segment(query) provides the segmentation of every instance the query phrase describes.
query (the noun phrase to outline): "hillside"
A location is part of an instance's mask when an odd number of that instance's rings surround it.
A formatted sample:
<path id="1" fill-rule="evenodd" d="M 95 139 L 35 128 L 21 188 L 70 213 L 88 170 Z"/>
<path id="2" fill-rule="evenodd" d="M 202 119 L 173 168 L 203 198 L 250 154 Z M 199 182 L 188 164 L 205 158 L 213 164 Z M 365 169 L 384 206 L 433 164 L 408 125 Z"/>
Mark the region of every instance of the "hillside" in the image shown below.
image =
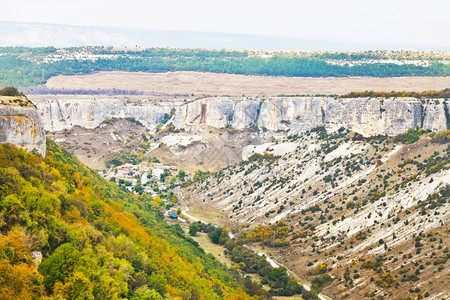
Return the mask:
<path id="1" fill-rule="evenodd" d="M 306 132 L 278 137 L 275 142 L 258 145 L 249 145 L 242 150 L 244 160 L 200 180 L 184 189 L 184 200 L 189 207 L 190 214 L 203 220 L 226 226 L 244 243 L 270 254 L 274 260 L 285 265 L 301 277 L 314 283 L 313 287 L 334 299 L 358 299 L 369 298 L 401 299 L 427 296 L 431 299 L 444 299 L 449 297 L 448 284 L 449 253 L 450 149 L 449 131 L 434 133 L 410 130 L 396 137 L 376 136 L 367 138 L 342 128 L 333 133 L 327 133 L 322 126 Z"/>
<path id="2" fill-rule="evenodd" d="M 188 101 L 183 99 L 159 100 L 136 97 L 44 96 L 35 102 L 44 127 L 56 141 L 91 166 L 98 167 L 106 181 L 52 141 L 48 141 L 46 158 L 17 149 L 9 144 L 0 147 L 0 231 L 0 297 L 5 298 L 62 298 L 240 299 L 301 294 L 306 299 L 328 296 L 333 299 L 361 299 L 365 298 L 404 299 L 408 297 L 438 299 L 450 296 L 446 289 L 448 263 L 450 162 L 448 90 L 417 93 L 402 92 L 378 93 L 367 91 L 342 96 L 206 97 Z M 28 101 L 4 97 L 1 112 L 9 116 L 9 109 L 31 110 L 39 120 L 35 106 Z M 196 240 L 207 235 L 216 248 L 214 254 L 228 262 L 229 270 L 199 247 Z M 184 210 L 185 218 L 192 216 L 217 226 L 163 219 L 168 209 L 179 214 Z M 14 124 L 8 132 L 13 133 L 18 125 Z M 269 259 L 249 250 L 269 255 Z M 296 281 L 306 281 L 302 288 Z"/>
<path id="3" fill-rule="evenodd" d="M 7 85 L 34 86 L 45 83 L 49 78 L 59 75 L 80 75 L 103 71 L 116 71 L 158 73 L 178 71 L 188 71 L 233 74 L 296 77 L 349 77 L 353 76 L 386 77 L 437 76 L 450 76 L 450 66 L 448 62 L 448 54 L 444 53 L 403 51 L 322 52 L 298 52 L 214 50 L 206 49 L 176 49 L 164 48 L 120 49 L 109 47 L 54 48 L 0 47 L 0 85 Z"/>
<path id="4" fill-rule="evenodd" d="M 47 156 L 44 158 L 17 148 L 9 144 L 0 145 L 0 262 L 0 299 L 36 299 L 47 296 L 51 299 L 120 299 L 250 299 L 244 291 L 243 280 L 237 273 L 226 269 L 210 255 L 205 254 L 195 241 L 185 235 L 180 226 L 167 224 L 163 219 L 160 209 L 164 202 L 158 197 L 135 196 L 128 194 L 118 186 L 103 179 L 95 172 L 82 165 L 76 158 L 49 140 L 47 144 Z"/>
<path id="5" fill-rule="evenodd" d="M 273 141 L 280 136 L 296 134 L 320 126 L 331 132 L 344 128 L 367 136 L 376 135 L 397 135 L 411 128 L 416 129 L 420 127 L 427 130 L 440 131 L 447 129 L 448 123 L 448 90 L 422 93 L 399 93 L 392 96 L 381 93 L 351 94 L 344 98 L 318 96 L 288 97 L 207 97 L 190 100 L 175 99 L 157 100 L 143 97 L 115 96 L 76 96 L 72 95 L 54 96 L 33 96 L 33 100 L 39 110 L 44 128 L 55 141 L 79 157 L 82 162 L 97 170 L 104 170 L 111 158 L 119 157 L 123 160 L 139 156 L 141 161 L 146 161 L 156 156 L 159 160 L 187 171 L 215 171 L 238 162 L 242 159 L 242 149 L 249 145 L 258 145 Z"/>

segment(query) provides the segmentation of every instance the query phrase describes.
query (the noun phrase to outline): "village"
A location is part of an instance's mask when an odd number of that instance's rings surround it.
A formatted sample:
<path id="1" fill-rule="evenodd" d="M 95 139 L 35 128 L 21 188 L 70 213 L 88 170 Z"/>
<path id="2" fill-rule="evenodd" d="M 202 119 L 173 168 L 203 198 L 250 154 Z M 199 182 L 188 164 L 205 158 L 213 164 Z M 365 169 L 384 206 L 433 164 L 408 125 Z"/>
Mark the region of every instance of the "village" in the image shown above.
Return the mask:
<path id="1" fill-rule="evenodd" d="M 120 185 L 124 185 L 128 191 L 137 194 L 145 193 L 155 198 L 160 192 L 164 192 L 169 189 L 175 192 L 180 190 L 180 184 L 188 179 L 187 173 L 173 166 L 167 166 L 161 163 L 154 163 L 150 165 L 134 165 L 130 163 L 127 163 L 116 167 L 112 167 L 99 173 L 106 179 L 117 183 Z"/>
<path id="2" fill-rule="evenodd" d="M 177 167 L 165 165 L 161 163 L 148 163 L 147 165 L 126 163 L 116 167 L 112 167 L 99 173 L 108 180 L 116 183 L 130 192 L 136 195 L 140 195 L 145 194 L 149 196 L 153 199 L 161 199 L 161 205 L 167 209 L 167 217 L 182 222 L 186 222 L 186 219 L 182 218 L 179 211 L 174 210 L 173 206 L 177 201 L 183 197 L 181 189 L 181 185 L 191 178 L 182 170 L 178 170 Z"/>

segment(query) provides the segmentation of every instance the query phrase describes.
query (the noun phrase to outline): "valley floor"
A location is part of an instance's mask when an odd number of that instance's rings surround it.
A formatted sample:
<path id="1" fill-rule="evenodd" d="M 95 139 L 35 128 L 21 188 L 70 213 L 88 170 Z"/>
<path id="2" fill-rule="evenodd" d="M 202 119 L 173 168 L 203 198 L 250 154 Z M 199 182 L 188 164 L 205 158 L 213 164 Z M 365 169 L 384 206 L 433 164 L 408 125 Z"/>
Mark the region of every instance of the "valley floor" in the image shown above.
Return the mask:
<path id="1" fill-rule="evenodd" d="M 89 75 L 69 76 L 58 76 L 48 79 L 47 87 L 55 89 L 76 90 L 95 90 L 99 89 L 114 90 L 125 90 L 142 91 L 146 93 L 168 94 L 172 95 L 176 94 L 197 95 L 221 95 L 240 96 L 244 95 L 261 96 L 273 96 L 282 94 L 289 95 L 344 94 L 351 92 L 368 90 L 385 91 L 416 91 L 444 89 L 450 87 L 450 77 L 387 77 L 383 78 L 373 77 L 349 77 L 345 78 L 327 77 L 323 78 L 291 77 L 249 76 L 245 75 L 192 72 L 179 72 L 155 73 L 123 72 L 101 72 Z"/>

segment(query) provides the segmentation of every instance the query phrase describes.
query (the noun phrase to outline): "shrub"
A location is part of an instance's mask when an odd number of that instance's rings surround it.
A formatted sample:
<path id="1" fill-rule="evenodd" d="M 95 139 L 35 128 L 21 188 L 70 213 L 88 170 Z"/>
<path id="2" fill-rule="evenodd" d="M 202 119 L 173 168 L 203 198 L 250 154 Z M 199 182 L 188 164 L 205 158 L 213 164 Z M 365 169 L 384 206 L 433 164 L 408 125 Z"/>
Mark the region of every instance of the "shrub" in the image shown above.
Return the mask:
<path id="1" fill-rule="evenodd" d="M 24 94 L 18 91 L 17 88 L 10 86 L 8 86 L 0 90 L 0 95 L 5 96 L 24 96 Z"/>
<path id="2" fill-rule="evenodd" d="M 416 131 L 410 128 L 407 132 L 401 134 L 395 137 L 394 140 L 396 142 L 400 142 L 404 144 L 411 144 L 419 140 L 419 131 Z"/>

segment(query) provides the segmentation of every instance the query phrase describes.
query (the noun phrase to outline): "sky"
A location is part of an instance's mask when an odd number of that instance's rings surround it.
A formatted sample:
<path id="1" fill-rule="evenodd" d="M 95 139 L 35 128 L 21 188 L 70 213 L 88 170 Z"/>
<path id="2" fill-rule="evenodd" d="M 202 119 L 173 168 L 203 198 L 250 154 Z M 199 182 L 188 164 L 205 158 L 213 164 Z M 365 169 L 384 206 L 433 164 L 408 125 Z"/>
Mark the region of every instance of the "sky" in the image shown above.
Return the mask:
<path id="1" fill-rule="evenodd" d="M 450 0 L 445 0 L 313 0 L 261 0 L 257 1 L 233 0 L 222 1 L 206 0 L 130 0 L 124 1 L 102 0 L 78 0 L 74 1 L 58 0 L 15 0 L 8 2 L 7 13 L 1 14 L 0 20 L 90 26 L 137 28 L 155 30 L 172 30 L 255 34 L 296 38 L 364 43 L 380 43 L 441 46 L 450 47 Z"/>

